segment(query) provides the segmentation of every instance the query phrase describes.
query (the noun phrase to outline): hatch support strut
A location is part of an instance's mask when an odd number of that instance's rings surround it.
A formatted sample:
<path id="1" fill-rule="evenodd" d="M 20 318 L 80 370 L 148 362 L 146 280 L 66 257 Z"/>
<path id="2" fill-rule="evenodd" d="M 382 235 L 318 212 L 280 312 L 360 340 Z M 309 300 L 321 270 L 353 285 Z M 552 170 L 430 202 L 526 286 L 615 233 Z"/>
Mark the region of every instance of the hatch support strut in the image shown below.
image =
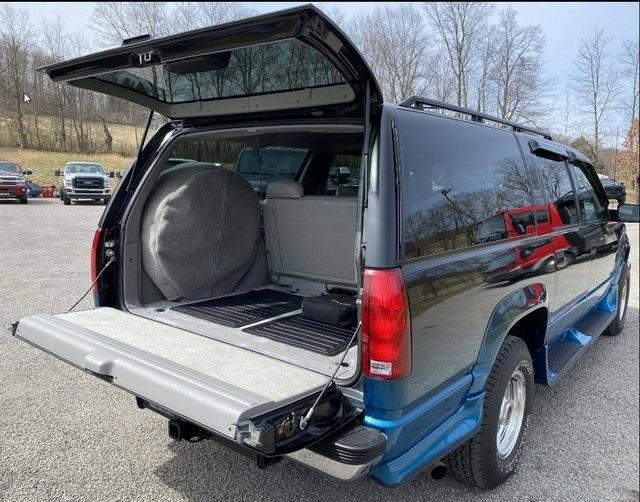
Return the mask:
<path id="1" fill-rule="evenodd" d="M 128 180 L 127 187 L 127 192 L 130 191 L 131 186 L 133 181 L 135 172 L 140 158 L 141 153 L 145 144 L 146 138 L 148 134 L 154 114 L 154 110 L 150 110 L 147 119 L 140 142 L 138 148 L 137 154 L 134 162 L 130 170 L 131 173 Z"/>

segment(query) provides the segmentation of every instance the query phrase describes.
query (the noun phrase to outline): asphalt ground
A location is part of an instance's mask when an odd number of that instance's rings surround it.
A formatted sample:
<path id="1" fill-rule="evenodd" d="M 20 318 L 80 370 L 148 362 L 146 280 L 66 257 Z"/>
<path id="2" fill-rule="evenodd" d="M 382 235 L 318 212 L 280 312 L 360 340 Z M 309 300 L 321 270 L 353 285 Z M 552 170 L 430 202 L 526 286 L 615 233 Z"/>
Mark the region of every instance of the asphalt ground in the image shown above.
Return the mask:
<path id="1" fill-rule="evenodd" d="M 92 235 L 104 206 L 89 204 L 63 206 L 59 200 L 43 199 L 24 205 L 0 201 L 0 500 L 292 500 L 523 500 L 639 500 L 639 464 L 638 225 L 629 225 L 632 244 L 632 286 L 626 328 L 621 337 L 602 337 L 554 389 L 537 387 L 526 447 L 518 472 L 509 482 L 490 493 L 467 488 L 448 477 L 438 481 L 423 473 L 397 489 L 384 488 L 367 478 L 348 484 L 335 481 L 286 460 L 264 470 L 258 470 L 251 461 L 208 440 L 195 444 L 173 442 L 167 435 L 166 420 L 152 412 L 137 410 L 133 397 L 10 336 L 8 328 L 13 321 L 30 314 L 60 312 L 71 306 L 88 286 L 88 254 Z M 90 307 L 88 298 L 79 307 Z"/>

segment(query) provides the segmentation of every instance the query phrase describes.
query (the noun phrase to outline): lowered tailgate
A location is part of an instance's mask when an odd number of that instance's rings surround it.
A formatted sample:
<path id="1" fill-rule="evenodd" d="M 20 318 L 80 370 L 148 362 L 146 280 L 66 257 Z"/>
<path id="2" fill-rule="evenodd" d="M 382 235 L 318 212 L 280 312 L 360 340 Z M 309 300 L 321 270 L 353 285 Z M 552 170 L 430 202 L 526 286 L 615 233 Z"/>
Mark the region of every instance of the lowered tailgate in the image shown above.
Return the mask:
<path id="1" fill-rule="evenodd" d="M 284 408 L 288 413 L 287 406 L 300 406 L 301 400 L 317 394 L 327 381 L 327 377 L 309 370 L 244 349 L 111 308 L 99 308 L 90 310 L 54 315 L 36 315 L 24 318 L 17 325 L 15 335 L 31 344 L 144 399 L 160 406 L 208 430 L 239 442 L 239 427 L 246 422 Z M 336 427 L 345 417 L 341 415 L 323 434 Z"/>

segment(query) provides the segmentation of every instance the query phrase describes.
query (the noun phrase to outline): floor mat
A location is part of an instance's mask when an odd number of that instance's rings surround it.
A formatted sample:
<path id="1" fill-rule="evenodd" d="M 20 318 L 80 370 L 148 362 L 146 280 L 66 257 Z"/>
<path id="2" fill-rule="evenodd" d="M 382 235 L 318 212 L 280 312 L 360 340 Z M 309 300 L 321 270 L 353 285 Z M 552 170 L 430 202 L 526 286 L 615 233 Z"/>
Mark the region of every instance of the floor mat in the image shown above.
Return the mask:
<path id="1" fill-rule="evenodd" d="M 333 326 L 304 318 L 300 314 L 257 325 L 242 331 L 252 334 L 328 356 L 333 356 L 345 351 L 353 333 L 353 330 Z"/>
<path id="2" fill-rule="evenodd" d="M 302 297 L 292 294 L 269 289 L 252 291 L 242 294 L 175 307 L 170 310 L 187 314 L 201 319 L 236 328 L 300 309 L 302 302 Z"/>

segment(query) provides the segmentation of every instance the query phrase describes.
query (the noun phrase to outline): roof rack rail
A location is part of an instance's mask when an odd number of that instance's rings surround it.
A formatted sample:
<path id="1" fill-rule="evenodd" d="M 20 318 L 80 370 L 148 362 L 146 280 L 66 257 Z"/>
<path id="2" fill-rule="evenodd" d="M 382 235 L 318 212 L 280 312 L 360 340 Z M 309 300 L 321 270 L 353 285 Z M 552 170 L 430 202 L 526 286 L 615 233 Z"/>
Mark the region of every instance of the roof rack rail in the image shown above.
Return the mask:
<path id="1" fill-rule="evenodd" d="M 447 110 L 470 116 L 470 121 L 481 123 L 488 121 L 510 127 L 515 132 L 526 132 L 541 136 L 548 140 L 552 140 L 551 135 L 547 132 L 493 116 L 485 113 L 432 99 L 419 96 L 413 96 L 399 103 L 399 106 L 410 108 L 415 108 L 419 110 L 438 109 Z"/>

